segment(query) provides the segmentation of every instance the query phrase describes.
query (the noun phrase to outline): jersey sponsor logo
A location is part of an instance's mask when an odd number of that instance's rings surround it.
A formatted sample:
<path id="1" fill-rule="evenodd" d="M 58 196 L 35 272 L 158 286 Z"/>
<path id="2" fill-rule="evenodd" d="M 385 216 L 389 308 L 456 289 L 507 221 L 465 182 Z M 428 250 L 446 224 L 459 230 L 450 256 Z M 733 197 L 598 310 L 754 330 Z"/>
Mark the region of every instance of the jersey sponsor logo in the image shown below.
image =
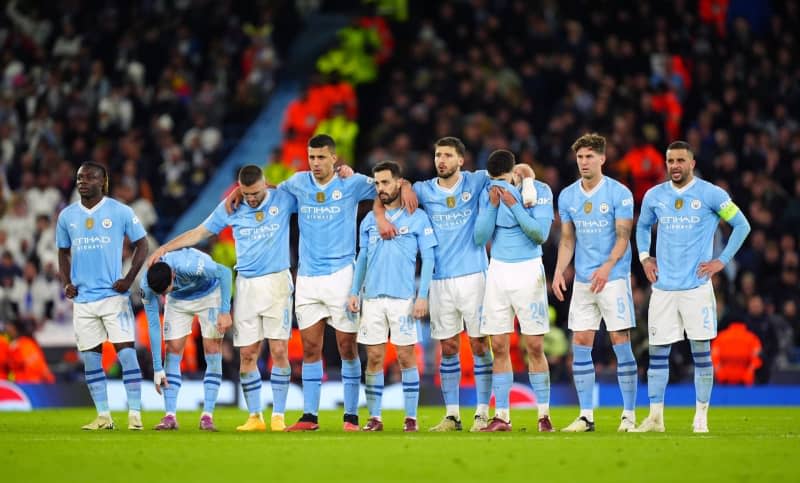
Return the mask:
<path id="1" fill-rule="evenodd" d="M 325 193 L 323 192 L 317 192 L 315 198 L 317 202 L 321 203 L 325 202 L 326 198 Z"/>
<path id="2" fill-rule="evenodd" d="M 263 211 L 257 211 L 255 214 L 255 220 L 260 223 L 261 222 L 263 221 L 265 216 Z"/>
<path id="3" fill-rule="evenodd" d="M 593 207 L 591 202 L 588 201 L 584 203 L 583 208 L 584 213 L 588 214 L 591 213 Z"/>
<path id="4" fill-rule="evenodd" d="M 337 206 L 322 207 L 308 206 L 303 206 L 300 210 L 301 214 L 314 215 L 332 215 L 337 214 L 341 212 L 341 208 Z"/>
<path id="5" fill-rule="evenodd" d="M 690 204 L 690 205 L 692 209 L 696 210 L 700 209 L 701 205 L 701 201 L 697 199 L 693 199 Z"/>
<path id="6" fill-rule="evenodd" d="M 469 202 L 472 197 L 471 193 L 466 191 L 462 193 L 461 198 L 463 202 Z"/>
<path id="7" fill-rule="evenodd" d="M 260 239 L 272 236 L 272 234 L 280 229 L 280 224 L 274 223 L 252 228 L 248 228 L 244 227 L 239 229 L 239 234 L 243 237 L 249 237 L 252 239 Z"/>
<path id="8" fill-rule="evenodd" d="M 105 245 L 111 244 L 111 237 L 107 236 L 87 236 L 85 237 L 76 237 L 72 239 L 72 245 L 77 251 L 100 249 Z"/>
<path id="9" fill-rule="evenodd" d="M 448 208 L 454 208 L 456 205 L 456 198 L 453 196 L 448 196 L 446 199 L 446 204 Z"/>
<path id="10" fill-rule="evenodd" d="M 684 206 L 684 202 L 682 198 L 677 198 L 674 203 L 674 205 L 675 209 L 680 210 Z"/>
<path id="11" fill-rule="evenodd" d="M 276 216 L 279 212 L 279 208 L 276 206 L 271 206 L 268 211 L 271 216 Z"/>
<path id="12" fill-rule="evenodd" d="M 609 226 L 609 220 L 598 219 L 596 220 L 574 220 L 574 223 L 577 228 L 601 228 Z"/>
<path id="13" fill-rule="evenodd" d="M 339 190 L 335 190 L 332 192 L 332 196 L 331 196 L 334 201 L 337 201 L 341 199 L 342 197 L 342 192 Z"/>
<path id="14" fill-rule="evenodd" d="M 430 227 L 426 227 L 424 230 L 424 235 L 428 236 L 433 234 L 433 229 Z"/>
<path id="15" fill-rule="evenodd" d="M 104 228 L 107 229 L 111 228 L 113 223 L 112 224 L 112 220 L 108 218 L 104 218 L 101 223 Z"/>
<path id="16" fill-rule="evenodd" d="M 431 213 L 430 216 L 431 221 L 439 228 L 448 228 L 461 226 L 469 220 L 473 213 L 473 211 L 469 209 L 463 209 L 463 210 L 448 212 Z"/>
<path id="17" fill-rule="evenodd" d="M 87 218 L 85 222 L 85 225 L 87 229 L 92 229 L 94 226 L 94 222 L 93 218 Z"/>
<path id="18" fill-rule="evenodd" d="M 600 213 L 604 214 L 608 213 L 609 209 L 609 205 L 606 203 L 601 203 L 599 207 L 599 209 Z"/>

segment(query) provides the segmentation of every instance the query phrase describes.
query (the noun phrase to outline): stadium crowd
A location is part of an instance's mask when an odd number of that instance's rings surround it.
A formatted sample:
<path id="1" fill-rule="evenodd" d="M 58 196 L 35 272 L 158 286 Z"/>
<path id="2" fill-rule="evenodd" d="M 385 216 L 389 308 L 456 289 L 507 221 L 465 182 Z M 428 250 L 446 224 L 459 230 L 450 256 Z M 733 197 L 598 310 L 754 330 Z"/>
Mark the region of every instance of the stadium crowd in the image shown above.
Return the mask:
<path id="1" fill-rule="evenodd" d="M 298 132 L 320 133 L 319 123 L 340 117 L 343 132 L 357 138 L 353 160 L 362 173 L 386 158 L 400 162 L 411 181 L 434 177 L 432 141 L 443 136 L 459 136 L 468 147 L 467 169 L 482 169 L 491 150 L 509 148 L 553 189 L 555 196 L 577 176 L 570 144 L 583 133 L 595 131 L 608 137 L 606 172 L 631 187 L 638 205 L 647 189 L 664 178 L 664 147 L 672 140 L 686 138 L 696 155 L 698 175 L 727 189 L 749 219 L 754 230 L 733 263 L 714 279 L 721 334 L 729 328 L 740 331 L 720 339 L 714 351 L 720 359 L 749 335 L 756 335 L 747 354 L 758 383 L 800 361 L 798 273 L 800 262 L 800 71 L 795 48 L 800 20 L 799 2 L 676 1 L 666 2 L 620 2 L 613 10 L 594 2 L 543 2 L 536 8 L 521 0 L 503 1 L 411 2 L 410 20 L 390 23 L 394 52 L 382 62 L 376 83 L 357 86 L 357 101 L 344 86 L 341 102 L 329 102 L 331 118 L 318 114 L 313 127 L 297 108 L 287 113 L 284 149 L 306 144 Z M 168 8 L 145 2 L 105 9 L 50 7 L 35 12 L 9 1 L 1 18 L 0 162 L 2 166 L 0 238 L 0 320 L 25 319 L 38 328 L 47 318 L 69 323 L 70 305 L 64 298 L 55 272 L 54 214 L 73 198 L 74 171 L 79 163 L 90 159 L 110 167 L 113 196 L 132 206 L 150 233 L 160 235 L 190 204 L 236 136 L 270 96 L 286 44 L 273 10 L 217 2 L 178 3 Z M 550 295 L 553 329 L 545 342 L 554 380 L 568 381 L 567 307 Z M 638 325 L 634 340 L 637 359 L 646 359 L 648 285 L 637 261 L 633 260 L 633 290 Z M 594 355 L 599 374 L 615 375 L 608 337 L 598 337 Z M 683 379 L 691 369 L 688 347 L 672 351 L 673 378 Z M 555 224 L 543 256 L 548 276 L 553 272 L 559 229 Z M 304 165 L 296 154 L 281 153 L 292 170 Z M 226 373 L 235 377 L 235 362 L 226 357 Z M 524 353 L 514 363 L 525 370 Z M 359 112 L 358 125 L 353 126 L 355 105 Z"/>

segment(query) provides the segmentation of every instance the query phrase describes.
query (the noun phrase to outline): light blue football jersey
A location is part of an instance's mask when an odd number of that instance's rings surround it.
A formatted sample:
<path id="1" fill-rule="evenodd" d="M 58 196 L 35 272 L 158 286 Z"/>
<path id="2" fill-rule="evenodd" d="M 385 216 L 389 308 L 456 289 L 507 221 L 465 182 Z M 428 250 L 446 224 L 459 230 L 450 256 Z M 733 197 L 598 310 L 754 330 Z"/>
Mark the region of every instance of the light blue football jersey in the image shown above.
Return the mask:
<path id="1" fill-rule="evenodd" d="M 358 173 L 344 179 L 336 176 L 324 186 L 318 185 L 311 172 L 301 172 L 294 175 L 289 179 L 279 185 L 279 189 L 291 194 L 296 198 L 298 207 L 298 221 L 300 233 L 298 274 L 304 276 L 319 276 L 331 274 L 354 262 L 356 244 L 356 222 L 358 203 L 365 200 L 374 199 L 377 195 L 373 179 Z"/>
<path id="2" fill-rule="evenodd" d="M 450 189 L 446 189 L 438 185 L 438 178 L 414 183 L 413 187 L 421 205 L 429 215 L 438 243 L 434 250 L 435 256 L 435 268 L 433 279 L 453 278 L 485 271 L 487 267 L 487 257 L 485 248 L 474 243 L 473 233 L 479 209 L 478 204 L 481 194 L 490 179 L 486 171 L 467 172 L 461 171 L 459 182 Z"/>
<path id="3" fill-rule="evenodd" d="M 427 214 L 421 209 L 416 210 L 412 216 L 402 209 L 387 210 L 385 217 L 398 229 L 398 235 L 390 240 L 383 240 L 380 236 L 375 219 L 374 212 L 370 212 L 362 221 L 360 228 L 360 250 L 367 250 L 367 266 L 364 286 L 365 298 L 374 298 L 382 296 L 404 299 L 415 298 L 415 277 L 417 253 L 437 245 L 437 240 Z"/>
<path id="4" fill-rule="evenodd" d="M 196 300 L 209 294 L 220 285 L 218 277 L 217 264 L 210 256 L 194 248 L 185 248 L 167 253 L 159 260 L 168 264 L 174 272 L 173 289 L 168 295 L 178 300 Z M 143 277 L 141 287 L 146 296 L 152 294 L 147 282 L 147 278 Z"/>
<path id="5" fill-rule="evenodd" d="M 289 223 L 291 215 L 298 210 L 294 196 L 279 190 L 268 189 L 268 194 L 258 207 L 253 208 L 243 201 L 234 213 L 228 216 L 223 200 L 203 223 L 204 227 L 212 233 L 218 233 L 228 225 L 232 226 L 235 243 L 237 262 L 235 268 L 239 275 L 251 278 L 279 272 L 290 267 L 289 237 Z"/>
<path id="6" fill-rule="evenodd" d="M 542 257 L 542 250 L 541 245 L 535 242 L 524 233 L 512 211 L 501 201 L 498 209 L 495 228 L 492 237 L 491 256 L 499 261 L 510 262 L 517 262 Z M 511 192 L 524 211 L 535 220 L 543 222 L 547 228 L 544 238 L 546 240 L 550 226 L 554 218 L 553 203 L 553 195 L 548 185 L 537 180 L 533 182 L 537 192 L 537 205 L 526 209 L 522 205 L 522 196 L 518 189 L 505 181 L 492 180 L 487 188 L 482 191 L 480 199 L 480 207 L 486 207 L 490 206 L 488 190 L 490 186 L 497 185 Z"/>
<path id="7" fill-rule="evenodd" d="M 58 248 L 71 248 L 71 280 L 79 292 L 74 301 L 78 303 L 94 302 L 108 297 L 120 295 L 111 286 L 122 277 L 122 252 L 125 235 L 134 243 L 147 235 L 131 208 L 111 198 L 105 197 L 91 209 L 85 208 L 79 201 L 68 206 L 58 215 L 56 235 Z"/>
<path id="8" fill-rule="evenodd" d="M 599 268 L 608 258 L 616 242 L 616 233 L 615 224 L 616 220 L 633 220 L 634 205 L 631 191 L 619 182 L 609 177 L 603 177 L 597 186 L 590 192 L 584 190 L 579 180 L 562 190 L 558 199 L 558 209 L 562 222 L 572 222 L 575 228 L 575 267 L 576 279 L 580 282 L 589 283 L 593 272 Z M 631 251 L 630 241 L 623 257 L 613 266 L 608 280 L 628 279 L 630 275 Z"/>
<path id="9" fill-rule="evenodd" d="M 694 178 L 689 184 L 680 190 L 674 188 L 671 181 L 664 182 L 648 190 L 644 197 L 637 229 L 648 232 L 657 222 L 657 238 L 655 255 L 658 267 L 658 279 L 653 286 L 662 290 L 686 290 L 695 288 L 707 282 L 707 278 L 698 278 L 697 271 L 700 263 L 712 260 L 713 250 L 713 238 L 720 219 L 730 220 L 739 210 L 724 190 L 702 179 Z M 641 246 L 642 241 L 637 233 L 637 245 L 640 252 L 649 250 L 650 246 Z"/>

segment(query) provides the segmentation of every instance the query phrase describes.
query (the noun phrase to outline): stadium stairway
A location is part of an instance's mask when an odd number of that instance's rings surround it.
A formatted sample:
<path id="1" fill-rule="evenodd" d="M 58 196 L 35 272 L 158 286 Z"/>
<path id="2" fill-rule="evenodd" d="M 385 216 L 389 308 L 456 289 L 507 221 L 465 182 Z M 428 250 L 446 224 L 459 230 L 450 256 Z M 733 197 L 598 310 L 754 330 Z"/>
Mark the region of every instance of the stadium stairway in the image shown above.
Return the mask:
<path id="1" fill-rule="evenodd" d="M 335 40 L 337 31 L 350 23 L 350 18 L 342 15 L 315 14 L 308 17 L 303 31 L 296 37 L 294 43 L 279 75 L 277 87 L 266 106 L 246 132 L 239 143 L 223 161 L 190 208 L 176 221 L 163 242 L 172 238 L 202 222 L 213 210 L 235 181 L 236 172 L 241 166 L 252 163 L 266 163 L 269 153 L 282 142 L 281 124 L 288 104 L 298 96 L 302 84 L 313 71 L 317 57 L 330 47 Z"/>

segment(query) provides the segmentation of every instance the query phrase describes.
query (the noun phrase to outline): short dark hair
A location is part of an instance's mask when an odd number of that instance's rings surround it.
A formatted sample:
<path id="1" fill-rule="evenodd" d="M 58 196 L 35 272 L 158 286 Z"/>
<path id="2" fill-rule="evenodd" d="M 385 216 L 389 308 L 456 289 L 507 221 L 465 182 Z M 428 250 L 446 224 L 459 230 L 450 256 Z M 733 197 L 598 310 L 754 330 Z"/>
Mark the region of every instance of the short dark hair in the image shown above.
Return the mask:
<path id="1" fill-rule="evenodd" d="M 261 167 L 253 164 L 242 166 L 239 172 L 238 177 L 239 183 L 244 186 L 251 186 L 256 183 L 260 180 L 264 178 L 264 175 Z"/>
<path id="2" fill-rule="evenodd" d="M 335 152 L 336 148 L 336 144 L 333 138 L 326 134 L 318 134 L 309 139 L 308 143 L 308 147 L 313 148 L 323 148 L 327 146 L 331 152 Z"/>
<path id="3" fill-rule="evenodd" d="M 588 133 L 579 137 L 571 146 L 573 152 L 577 153 L 580 148 L 588 148 L 600 155 L 605 155 L 606 142 L 606 138 L 596 133 Z"/>
<path id="4" fill-rule="evenodd" d="M 379 163 L 372 168 L 373 175 L 380 171 L 390 171 L 394 179 L 401 177 L 401 169 L 399 164 L 394 161 L 388 160 Z"/>
<path id="5" fill-rule="evenodd" d="M 100 172 L 104 179 L 103 194 L 107 194 L 109 191 L 109 179 L 108 172 L 105 166 L 101 164 L 92 161 L 88 161 L 81 164 L 79 168 L 90 168 Z"/>
<path id="6" fill-rule="evenodd" d="M 489 156 L 487 163 L 487 170 L 491 177 L 496 177 L 511 172 L 515 164 L 515 156 L 511 151 L 503 149 L 493 151 Z"/>
<path id="7" fill-rule="evenodd" d="M 148 285 L 152 291 L 158 294 L 163 294 L 172 282 L 172 269 L 166 262 L 157 262 L 148 269 L 146 276 Z"/>
<path id="8" fill-rule="evenodd" d="M 456 151 L 459 156 L 464 157 L 466 152 L 466 148 L 463 142 L 457 137 L 448 136 L 439 139 L 435 142 L 434 147 L 453 147 Z"/>
<path id="9" fill-rule="evenodd" d="M 667 146 L 667 151 L 672 150 L 686 150 L 689 154 L 691 159 L 694 159 L 694 154 L 689 143 L 682 140 L 677 140 L 679 141 L 674 141 Z"/>

